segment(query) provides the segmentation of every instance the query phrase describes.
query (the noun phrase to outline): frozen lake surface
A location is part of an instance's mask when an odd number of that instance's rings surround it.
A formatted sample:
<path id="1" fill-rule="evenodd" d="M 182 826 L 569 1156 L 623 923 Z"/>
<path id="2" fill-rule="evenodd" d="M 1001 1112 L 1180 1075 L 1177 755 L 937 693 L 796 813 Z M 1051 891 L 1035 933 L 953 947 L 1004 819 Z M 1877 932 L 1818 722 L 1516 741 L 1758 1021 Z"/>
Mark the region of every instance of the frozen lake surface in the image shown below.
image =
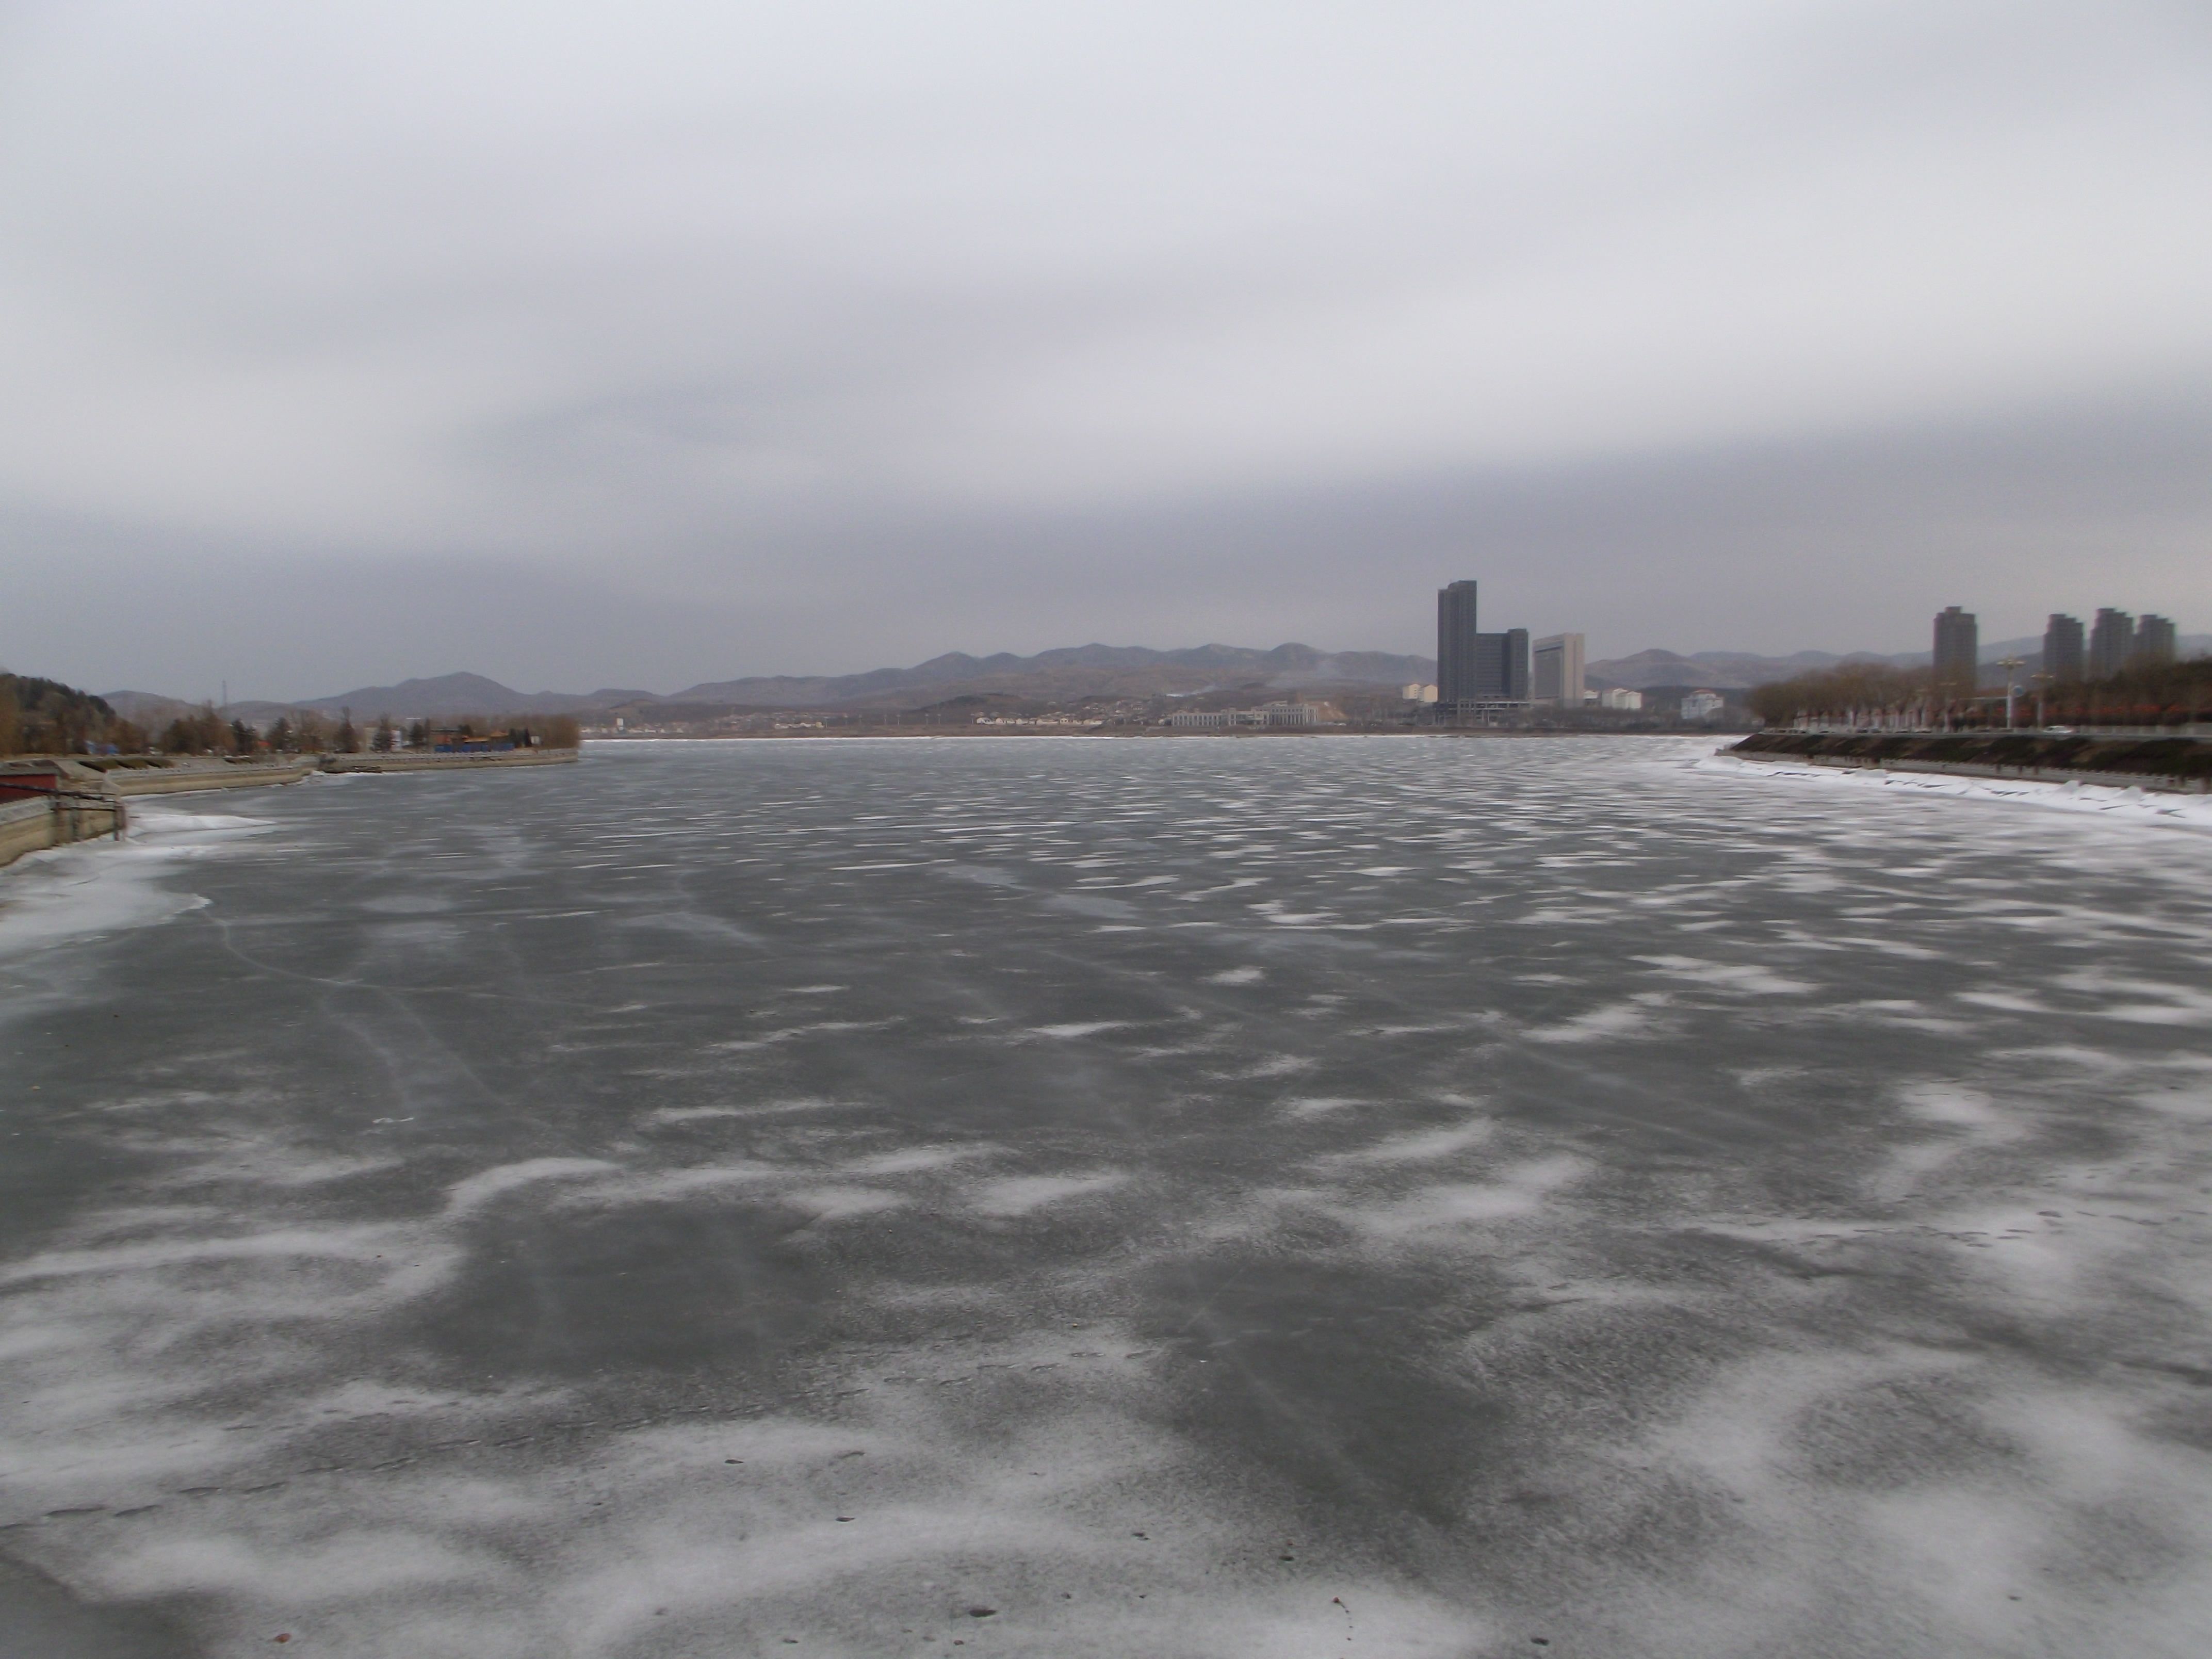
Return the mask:
<path id="1" fill-rule="evenodd" d="M 1297 1656 L 2197 1656 L 2212 1613 L 2212 837 L 2187 828 L 1693 764 L 1710 742 L 1315 738 L 1243 741 L 863 741 L 599 746 L 577 769 L 350 779 L 137 809 L 137 842 L 43 856 L 0 880 L 0 1654 L 133 1656 L 290 1652 L 414 1659 L 748 1655 Z"/>

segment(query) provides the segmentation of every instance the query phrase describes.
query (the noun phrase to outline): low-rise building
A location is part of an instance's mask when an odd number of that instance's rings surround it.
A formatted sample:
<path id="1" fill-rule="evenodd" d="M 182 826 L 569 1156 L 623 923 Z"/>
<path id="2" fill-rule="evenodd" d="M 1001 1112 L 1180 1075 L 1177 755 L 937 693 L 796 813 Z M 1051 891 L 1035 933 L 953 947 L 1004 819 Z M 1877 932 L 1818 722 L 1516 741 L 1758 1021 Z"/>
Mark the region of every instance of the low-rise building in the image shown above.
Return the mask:
<path id="1" fill-rule="evenodd" d="M 1644 705 L 1644 698 L 1641 691 L 1613 686 L 1595 694 L 1600 707 L 1607 710 L 1640 711 Z"/>
<path id="2" fill-rule="evenodd" d="M 1718 692 L 1699 689 L 1683 697 L 1680 706 L 1680 718 L 1686 720 L 1709 720 L 1717 717 L 1724 707 L 1725 700 Z"/>
<path id="3" fill-rule="evenodd" d="M 1213 730 L 1247 727 L 1301 729 L 1346 723 L 1344 714 L 1332 704 L 1297 700 L 1273 702 L 1255 708 L 1207 710 L 1194 709 L 1177 711 L 1169 715 L 1165 724 L 1175 729 Z"/>

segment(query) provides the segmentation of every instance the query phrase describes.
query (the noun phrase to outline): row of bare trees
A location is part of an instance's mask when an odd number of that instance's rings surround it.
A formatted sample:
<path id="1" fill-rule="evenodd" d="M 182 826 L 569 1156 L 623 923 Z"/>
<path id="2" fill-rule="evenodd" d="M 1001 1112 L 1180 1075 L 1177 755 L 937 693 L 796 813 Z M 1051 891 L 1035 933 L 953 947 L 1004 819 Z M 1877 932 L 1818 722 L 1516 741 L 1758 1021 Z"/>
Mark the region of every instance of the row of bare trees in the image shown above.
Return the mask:
<path id="1" fill-rule="evenodd" d="M 258 727 L 205 703 L 174 718 L 155 733 L 119 716 L 105 700 L 54 681 L 0 673 L 0 756 L 77 754 L 107 751 L 226 757 L 426 750 L 453 737 L 506 738 L 519 747 L 575 748 L 580 738 L 579 725 L 574 716 L 483 716 L 437 724 L 417 720 L 402 726 L 382 715 L 364 732 L 346 710 L 335 720 L 313 708 L 289 708 Z"/>
<path id="2" fill-rule="evenodd" d="M 349 717 L 335 724 L 312 710 L 293 711 L 278 716 L 259 730 L 237 717 L 227 720 L 210 704 L 191 713 L 171 720 L 154 745 L 160 752 L 174 755 L 246 756 L 260 753 L 303 753 L 356 752 L 361 745 L 360 735 Z"/>
<path id="3" fill-rule="evenodd" d="M 428 750 L 448 738 L 505 738 L 519 747 L 574 748 L 581 738 L 578 721 L 568 714 L 520 720 L 511 717 L 475 717 L 435 725 L 418 719 L 402 726 L 381 714 L 365 734 L 345 710 L 335 722 L 311 709 L 289 711 L 258 731 L 236 718 L 226 723 L 212 708 L 176 720 L 161 735 L 159 746 L 163 752 L 224 755 L 392 752 Z"/>
<path id="4" fill-rule="evenodd" d="M 1763 725 L 1788 726 L 1801 719 L 1978 727 L 2004 723 L 2004 696 L 1986 691 L 1971 698 L 1935 683 L 1931 669 L 1903 669 L 1881 662 L 1846 662 L 1752 689 L 1745 700 Z M 2212 657 L 2136 668 L 2106 680 L 2075 682 L 2023 681 L 2022 710 L 2051 724 L 2077 726 L 2172 726 L 2201 721 L 2212 708 Z"/>

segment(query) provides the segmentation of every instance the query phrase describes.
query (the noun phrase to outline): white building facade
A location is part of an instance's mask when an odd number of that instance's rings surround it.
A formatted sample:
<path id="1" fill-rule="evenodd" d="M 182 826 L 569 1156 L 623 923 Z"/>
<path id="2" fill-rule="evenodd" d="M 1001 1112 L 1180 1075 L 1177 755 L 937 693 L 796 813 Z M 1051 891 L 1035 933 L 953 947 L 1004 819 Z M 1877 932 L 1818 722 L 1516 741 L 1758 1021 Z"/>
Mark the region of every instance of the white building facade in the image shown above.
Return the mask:
<path id="1" fill-rule="evenodd" d="M 1539 703 L 1549 703 L 1569 708 L 1580 708 L 1584 700 L 1584 636 L 1577 632 L 1550 636 L 1535 641 L 1531 650 L 1531 699 Z"/>

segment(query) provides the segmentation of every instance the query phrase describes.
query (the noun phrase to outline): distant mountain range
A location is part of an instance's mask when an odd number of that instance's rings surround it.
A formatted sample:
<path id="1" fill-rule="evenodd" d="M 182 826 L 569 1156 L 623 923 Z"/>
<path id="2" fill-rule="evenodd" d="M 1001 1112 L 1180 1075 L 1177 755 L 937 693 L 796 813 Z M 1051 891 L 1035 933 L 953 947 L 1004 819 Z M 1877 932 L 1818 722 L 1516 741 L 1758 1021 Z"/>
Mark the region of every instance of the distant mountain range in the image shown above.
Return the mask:
<path id="1" fill-rule="evenodd" d="M 412 679 L 289 703 L 250 700 L 225 706 L 224 714 L 259 724 L 292 709 L 308 708 L 333 716 L 349 710 L 355 719 L 449 719 L 471 715 L 623 713 L 672 718 L 729 708 L 910 708 L 963 696 L 996 696 L 1030 699 L 1190 696 L 1211 690 L 1358 690 L 1435 680 L 1434 659 L 1375 652 L 1331 652 L 1293 642 L 1267 650 L 1213 644 L 1177 651 L 1095 645 L 1049 650 L 1030 656 L 948 653 L 913 666 L 829 677 L 753 677 L 702 684 L 665 696 L 635 689 L 605 688 L 588 693 L 523 692 L 471 672 Z M 1929 653 L 1799 653 L 1780 658 L 1721 651 L 1682 654 L 1656 649 L 1587 665 L 1591 684 L 1639 690 L 1686 686 L 1738 690 L 1851 660 L 1881 661 L 1905 667 L 1926 665 Z M 145 726 L 161 726 L 194 706 L 159 694 L 122 690 L 100 694 L 119 715 Z M 2039 666 L 2040 638 L 1989 641 L 1979 652 L 1984 664 L 2019 655 L 2027 673 Z M 2192 635 L 2179 641 L 2184 656 L 2212 653 L 2212 635 Z"/>
<path id="2" fill-rule="evenodd" d="M 520 691 L 465 672 L 365 688 L 291 703 L 253 702 L 227 705 L 224 714 L 257 722 L 295 708 L 333 714 L 349 709 L 356 720 L 459 717 L 471 714 L 587 713 L 744 708 L 909 708 L 963 696 L 995 695 L 1031 698 L 1188 695 L 1220 687 L 1253 686 L 1271 690 L 1393 685 L 1434 679 L 1435 664 L 1430 658 L 1369 652 L 1332 653 L 1294 642 L 1267 650 L 1216 645 L 1171 651 L 1097 645 L 1050 650 L 1031 656 L 948 653 L 913 666 L 829 677 L 756 677 L 702 684 L 665 696 L 633 689 L 605 689 L 586 694 Z M 118 690 L 107 699 L 126 719 L 167 723 L 188 706 L 154 694 Z"/>
<path id="3" fill-rule="evenodd" d="M 1097 645 L 1048 650 L 1032 656 L 946 654 L 909 668 L 828 678 L 752 678 L 697 685 L 657 701 L 669 704 L 771 707 L 825 707 L 910 704 L 918 693 L 932 702 L 959 696 L 998 695 L 1029 697 L 1131 696 L 1191 694 L 1221 686 L 1255 685 L 1273 690 L 1353 685 L 1394 685 L 1434 678 L 1435 664 L 1428 658 L 1369 652 L 1332 653 L 1291 642 L 1266 651 L 1215 644 L 1170 651 Z"/>
<path id="4" fill-rule="evenodd" d="M 349 711 L 357 720 L 371 721 L 386 714 L 396 719 L 442 719 L 488 714 L 546 714 L 595 711 L 635 701 L 653 702 L 653 693 L 615 688 L 583 695 L 548 692 L 522 693 L 483 676 L 463 672 L 428 678 L 411 678 L 392 685 L 363 688 L 331 696 L 286 702 L 248 699 L 223 705 L 222 714 L 258 724 L 292 710 L 310 709 L 333 716 Z M 102 694 L 118 715 L 143 726 L 163 724 L 198 707 L 162 695 L 134 690 Z"/>

